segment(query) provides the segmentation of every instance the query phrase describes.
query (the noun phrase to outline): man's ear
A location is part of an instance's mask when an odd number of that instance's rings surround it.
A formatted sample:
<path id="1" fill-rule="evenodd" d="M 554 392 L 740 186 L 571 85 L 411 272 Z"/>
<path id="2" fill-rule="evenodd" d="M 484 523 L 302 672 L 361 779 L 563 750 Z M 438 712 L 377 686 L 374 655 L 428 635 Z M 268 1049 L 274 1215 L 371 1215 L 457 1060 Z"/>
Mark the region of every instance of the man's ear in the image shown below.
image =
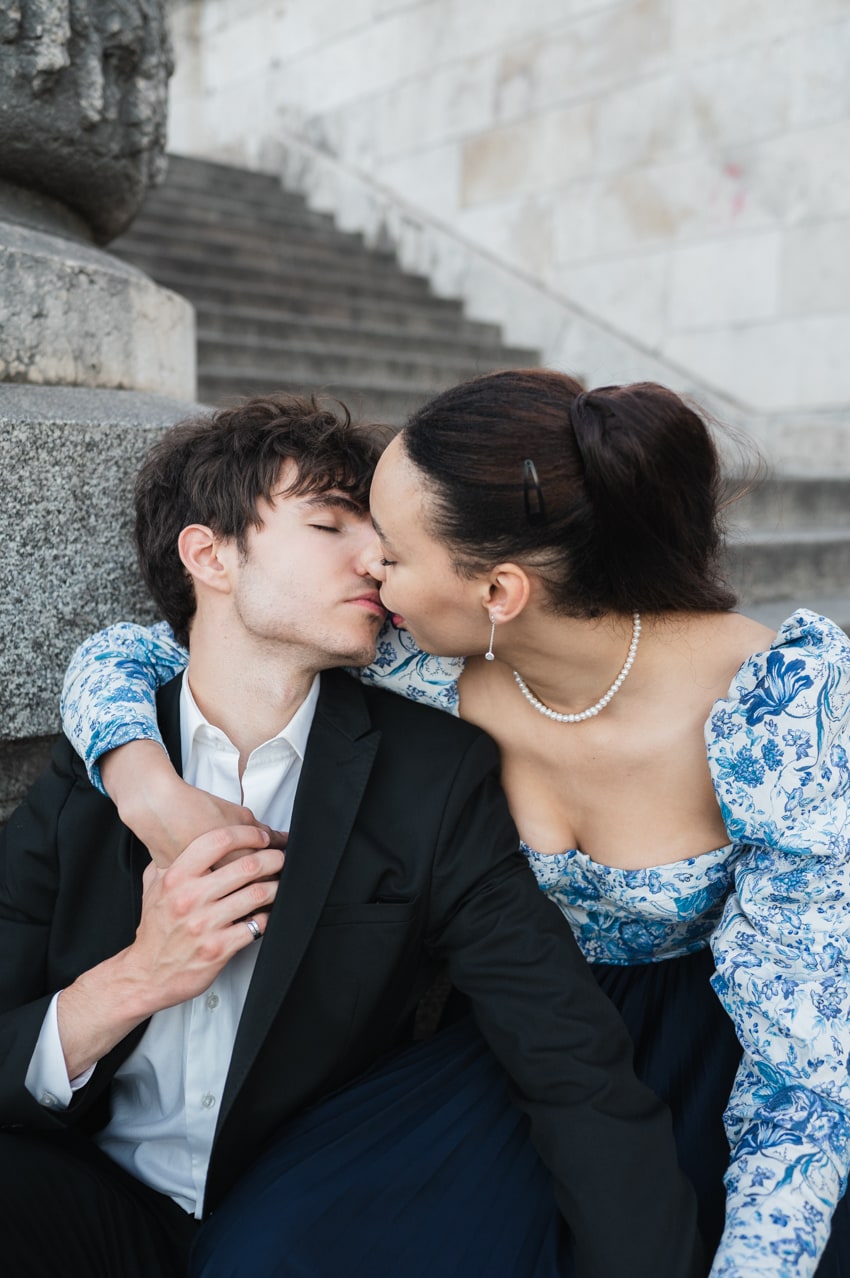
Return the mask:
<path id="1" fill-rule="evenodd" d="M 178 539 L 178 549 L 181 561 L 196 584 L 201 584 L 218 591 L 227 592 L 231 586 L 225 557 L 219 553 L 228 544 L 226 540 L 216 536 L 208 526 L 194 524 L 183 528 Z"/>
<path id="2" fill-rule="evenodd" d="M 532 593 L 532 584 L 527 572 L 519 564 L 509 562 L 498 565 L 487 574 L 485 591 L 482 601 L 488 616 L 492 614 L 498 625 L 514 620 L 525 608 Z"/>

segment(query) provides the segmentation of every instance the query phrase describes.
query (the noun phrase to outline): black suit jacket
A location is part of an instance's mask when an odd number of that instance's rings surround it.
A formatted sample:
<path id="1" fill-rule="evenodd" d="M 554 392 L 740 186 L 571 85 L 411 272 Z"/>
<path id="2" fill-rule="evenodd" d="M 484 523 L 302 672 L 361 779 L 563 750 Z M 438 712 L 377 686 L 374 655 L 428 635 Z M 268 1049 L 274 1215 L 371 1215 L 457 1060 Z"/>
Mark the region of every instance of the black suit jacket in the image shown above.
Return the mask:
<path id="1" fill-rule="evenodd" d="M 678 1169 L 668 1113 L 632 1074 L 630 1045 L 622 1022 L 596 984 L 559 910 L 542 895 L 522 853 L 501 791 L 495 746 L 476 728 L 332 672 L 325 673 L 299 785 L 281 884 L 241 1018 L 219 1116 L 208 1176 L 205 1211 L 211 1211 L 283 1120 L 350 1079 L 407 1036 L 416 1004 L 441 960 L 447 962 L 452 982 L 470 998 L 479 1026 L 516 1084 L 519 1103 L 531 1117 L 533 1140 L 554 1174 L 559 1203 L 574 1236 L 581 1278 L 692 1278 L 702 1272 L 692 1191 Z M 24 1088 L 25 1075 L 51 995 L 89 968 L 133 942 L 139 916 L 146 851 L 87 780 L 81 763 L 64 740 L 56 747 L 51 766 L 10 820 L 0 843 L 0 1123 L 45 1129 L 72 1122 L 94 1131 L 106 1118 L 111 1077 L 145 1030 L 142 1025 L 99 1063 L 91 1081 L 62 1114 L 39 1106 Z M 172 757 L 179 766 L 179 678 L 161 690 L 158 715 Z"/>

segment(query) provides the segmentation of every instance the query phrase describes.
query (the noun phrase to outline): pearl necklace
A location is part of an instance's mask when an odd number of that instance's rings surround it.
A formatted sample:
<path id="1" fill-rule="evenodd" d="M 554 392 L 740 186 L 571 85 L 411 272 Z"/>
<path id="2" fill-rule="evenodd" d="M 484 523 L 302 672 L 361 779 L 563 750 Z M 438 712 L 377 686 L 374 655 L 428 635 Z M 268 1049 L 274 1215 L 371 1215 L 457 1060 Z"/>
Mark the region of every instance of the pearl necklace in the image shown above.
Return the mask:
<path id="1" fill-rule="evenodd" d="M 633 615 L 633 632 L 626 659 L 614 682 L 602 697 L 593 705 L 580 713 L 568 714 L 556 712 L 537 698 L 531 691 L 518 672 L 514 669 L 513 676 L 522 694 L 533 708 L 543 715 L 554 721 L 561 723 L 574 723 L 581 722 L 596 716 L 604 709 L 620 689 L 631 669 L 635 659 L 641 632 L 640 614 L 636 611 Z"/>

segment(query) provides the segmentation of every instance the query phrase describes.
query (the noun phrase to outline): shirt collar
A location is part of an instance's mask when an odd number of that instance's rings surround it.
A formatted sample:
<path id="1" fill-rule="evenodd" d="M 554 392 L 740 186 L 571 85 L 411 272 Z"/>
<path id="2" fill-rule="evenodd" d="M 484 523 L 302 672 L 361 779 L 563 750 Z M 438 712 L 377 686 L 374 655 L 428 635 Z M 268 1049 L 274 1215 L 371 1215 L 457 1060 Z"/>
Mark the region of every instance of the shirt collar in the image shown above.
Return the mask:
<path id="1" fill-rule="evenodd" d="M 183 767 L 185 771 L 197 733 L 208 739 L 213 738 L 235 750 L 234 746 L 222 730 L 208 721 L 198 707 L 189 685 L 188 670 L 183 672 L 180 699 L 180 724 Z M 290 720 L 272 740 L 285 740 L 303 762 L 318 699 L 320 686 L 320 675 L 316 674 L 306 697 Z"/>

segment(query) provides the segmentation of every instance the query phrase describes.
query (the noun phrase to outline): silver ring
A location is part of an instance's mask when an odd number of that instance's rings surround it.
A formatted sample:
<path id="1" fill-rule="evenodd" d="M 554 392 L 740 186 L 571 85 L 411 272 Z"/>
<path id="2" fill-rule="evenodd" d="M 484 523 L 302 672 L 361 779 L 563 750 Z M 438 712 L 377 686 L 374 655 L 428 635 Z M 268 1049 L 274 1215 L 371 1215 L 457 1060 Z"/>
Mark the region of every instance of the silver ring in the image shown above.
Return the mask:
<path id="1" fill-rule="evenodd" d="M 253 941 L 257 941 L 260 940 L 262 936 L 262 931 L 254 918 L 246 918 L 243 921 L 251 933 Z"/>

